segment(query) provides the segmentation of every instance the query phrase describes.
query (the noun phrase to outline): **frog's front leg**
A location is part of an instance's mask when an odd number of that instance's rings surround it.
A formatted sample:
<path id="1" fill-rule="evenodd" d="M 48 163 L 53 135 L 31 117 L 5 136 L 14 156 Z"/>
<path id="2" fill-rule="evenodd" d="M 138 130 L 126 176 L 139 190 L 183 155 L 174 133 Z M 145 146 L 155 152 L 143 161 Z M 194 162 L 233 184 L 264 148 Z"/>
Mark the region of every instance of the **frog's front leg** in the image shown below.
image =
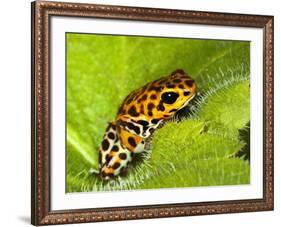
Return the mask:
<path id="1" fill-rule="evenodd" d="M 138 118 L 134 119 L 127 115 L 123 115 L 118 117 L 120 118 L 117 120 L 117 124 L 124 129 L 133 134 L 145 139 L 149 138 L 159 126 L 163 124 L 163 119 L 159 118 L 154 118 L 149 120 L 145 118 Z"/>
<path id="2" fill-rule="evenodd" d="M 145 139 L 141 137 L 138 135 L 134 134 L 127 130 L 123 128 L 120 128 L 119 135 L 121 145 L 128 150 L 133 153 L 140 153 L 144 151 L 145 147 Z"/>

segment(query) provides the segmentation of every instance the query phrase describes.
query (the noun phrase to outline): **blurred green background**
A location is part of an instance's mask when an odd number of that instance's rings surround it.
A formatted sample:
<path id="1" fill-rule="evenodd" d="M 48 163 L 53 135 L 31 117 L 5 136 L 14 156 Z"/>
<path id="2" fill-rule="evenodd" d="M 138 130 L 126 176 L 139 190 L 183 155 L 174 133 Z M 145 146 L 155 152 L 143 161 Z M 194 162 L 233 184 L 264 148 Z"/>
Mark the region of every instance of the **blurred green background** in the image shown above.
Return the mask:
<path id="1" fill-rule="evenodd" d="M 245 153 L 249 154 L 249 150 L 244 151 L 249 141 L 245 140 L 240 131 L 249 133 L 250 109 L 249 79 L 250 43 L 241 41 L 201 40 L 190 39 L 100 35 L 66 33 L 67 55 L 67 122 L 66 126 L 67 134 L 67 165 L 66 188 L 67 192 L 116 190 L 144 189 L 155 188 L 246 184 L 250 183 L 250 172 L 249 159 L 245 157 Z M 142 86 L 146 83 L 171 73 L 176 69 L 183 69 L 196 81 L 200 95 L 194 104 L 195 109 L 187 119 L 180 122 L 170 122 L 156 132 L 152 142 L 152 153 L 143 155 L 133 166 L 125 177 L 105 182 L 95 175 L 89 173 L 90 168 L 98 170 L 98 150 L 108 122 L 114 120 L 118 109 L 124 98 L 133 90 Z"/>

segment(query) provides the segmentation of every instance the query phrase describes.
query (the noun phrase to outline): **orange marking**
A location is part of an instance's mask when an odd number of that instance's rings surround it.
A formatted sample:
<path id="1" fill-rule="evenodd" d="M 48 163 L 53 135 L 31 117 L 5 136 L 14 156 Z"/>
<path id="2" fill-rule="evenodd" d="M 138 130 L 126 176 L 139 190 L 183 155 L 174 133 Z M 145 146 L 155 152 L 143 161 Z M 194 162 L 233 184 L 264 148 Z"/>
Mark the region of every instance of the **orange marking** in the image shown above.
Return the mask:
<path id="1" fill-rule="evenodd" d="M 121 144 L 130 151 L 133 152 L 134 152 L 134 151 L 138 144 L 142 142 L 143 139 L 140 137 L 136 135 L 132 134 L 126 130 L 122 128 L 121 128 L 120 132 L 120 136 Z M 129 137 L 133 137 L 136 143 L 136 147 L 131 146 L 131 144 L 129 144 L 128 139 Z"/>

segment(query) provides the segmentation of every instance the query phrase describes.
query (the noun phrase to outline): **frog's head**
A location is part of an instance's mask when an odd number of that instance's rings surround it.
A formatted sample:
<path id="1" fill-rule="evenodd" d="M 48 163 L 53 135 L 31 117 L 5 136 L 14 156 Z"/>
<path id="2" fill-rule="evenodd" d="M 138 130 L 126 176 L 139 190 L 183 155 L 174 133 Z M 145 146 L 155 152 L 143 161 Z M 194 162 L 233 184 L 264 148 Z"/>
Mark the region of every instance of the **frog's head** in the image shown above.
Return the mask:
<path id="1" fill-rule="evenodd" d="M 132 92 L 126 98 L 120 108 L 118 114 L 118 119 L 121 118 L 125 122 L 125 118 L 130 119 L 136 122 L 138 121 L 147 122 L 155 122 L 161 119 L 167 119 L 171 117 L 179 110 L 186 106 L 191 99 L 195 96 L 196 92 L 196 86 L 195 81 L 191 78 L 182 70 L 178 69 L 172 73 L 168 76 L 159 79 L 149 83 L 139 89 Z M 143 124 L 145 125 L 149 123 Z"/>
<path id="2" fill-rule="evenodd" d="M 186 106 L 192 98 L 194 98 L 196 94 L 196 86 L 195 81 L 191 78 L 182 70 L 178 69 L 172 73 L 167 77 L 154 81 L 147 90 L 153 90 L 152 87 L 159 88 L 154 90 L 156 90 L 157 102 L 156 109 L 158 113 L 154 115 L 164 118 L 168 118 L 176 112 Z"/>

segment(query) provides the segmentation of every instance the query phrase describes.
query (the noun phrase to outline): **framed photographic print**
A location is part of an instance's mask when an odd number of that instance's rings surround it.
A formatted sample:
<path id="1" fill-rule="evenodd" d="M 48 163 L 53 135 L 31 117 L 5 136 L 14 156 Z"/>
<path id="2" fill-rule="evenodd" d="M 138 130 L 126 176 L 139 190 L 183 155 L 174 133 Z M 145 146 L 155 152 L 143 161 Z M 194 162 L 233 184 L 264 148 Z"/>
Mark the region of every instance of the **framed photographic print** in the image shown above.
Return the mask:
<path id="1" fill-rule="evenodd" d="M 273 16 L 235 14 L 87 4 L 35 1 L 32 5 L 32 224 L 41 225 L 168 217 L 273 210 Z"/>

